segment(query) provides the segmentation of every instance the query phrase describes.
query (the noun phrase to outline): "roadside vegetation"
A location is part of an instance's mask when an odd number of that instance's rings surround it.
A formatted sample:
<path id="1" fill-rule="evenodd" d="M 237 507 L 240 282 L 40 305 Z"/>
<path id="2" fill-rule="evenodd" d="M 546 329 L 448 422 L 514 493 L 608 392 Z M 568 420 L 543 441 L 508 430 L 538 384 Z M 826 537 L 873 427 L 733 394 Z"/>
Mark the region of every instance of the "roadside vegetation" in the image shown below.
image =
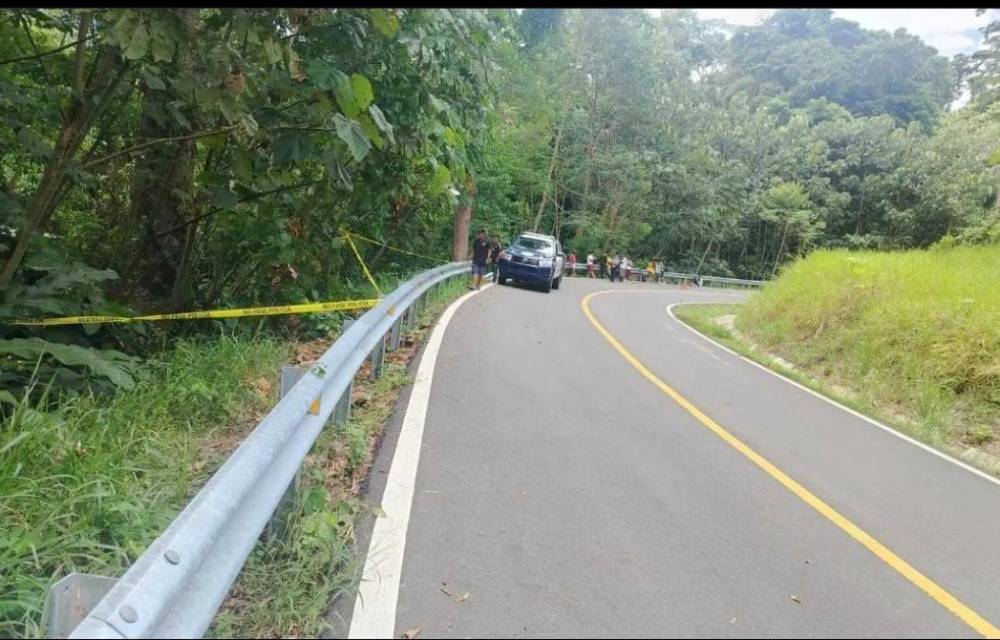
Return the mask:
<path id="1" fill-rule="evenodd" d="M 372 511 L 358 498 L 402 388 L 411 380 L 407 368 L 441 311 L 465 290 L 465 278 L 457 278 L 442 286 L 418 318 L 416 329 L 402 336 L 400 349 L 387 354 L 384 375 L 372 382 L 367 363 L 355 379 L 350 420 L 345 425 L 328 428 L 321 434 L 303 466 L 296 504 L 288 513 L 286 534 L 280 538 L 265 536 L 254 550 L 210 630 L 210 637 L 221 638 L 239 637 L 274 638 L 319 637 L 327 628 L 327 615 L 334 597 L 348 594 L 364 560 L 354 555 L 354 526 L 359 516 Z M 299 364 L 309 366 L 308 357 Z"/>
<path id="2" fill-rule="evenodd" d="M 162 358 L 147 362 L 147 375 L 131 389 L 111 397 L 81 395 L 48 403 L 43 391 L 36 402 L 20 398 L 7 406 L 8 416 L 0 428 L 0 637 L 42 637 L 41 612 L 49 584 L 74 571 L 117 577 L 154 540 L 232 448 L 276 400 L 275 382 L 279 365 L 288 358 L 289 348 L 273 340 L 224 337 L 208 341 L 183 341 Z"/>
<path id="3" fill-rule="evenodd" d="M 276 402 L 279 367 L 292 361 L 304 366 L 317 359 L 336 337 L 335 332 L 321 338 L 292 344 L 267 338 L 224 335 L 212 340 L 182 341 L 160 359 L 146 363 L 146 374 L 134 387 L 111 396 L 75 396 L 57 401 L 37 395 L 45 411 L 23 398 L 8 406 L 11 415 L 0 431 L 0 637 L 44 637 L 42 612 L 49 585 L 73 571 L 118 577 L 164 529 Z M 352 579 L 351 537 L 354 520 L 363 508 L 357 498 L 380 436 L 402 386 L 408 381 L 406 366 L 437 314 L 464 289 L 460 279 L 442 286 L 423 313 L 416 330 L 405 336 L 400 349 L 387 355 L 385 375 L 371 383 L 367 363 L 356 379 L 351 419 L 346 426 L 324 430 L 303 467 L 301 497 L 289 518 L 289 533 L 282 541 L 266 539 L 254 552 L 214 627 L 218 637 L 284 637 L 317 635 L 331 598 Z"/>
<path id="4" fill-rule="evenodd" d="M 693 10 L 458 9 L 22 8 L 0 13 L 0 466 L 0 636 L 37 635 L 44 586 L 73 570 L 120 574 L 273 401 L 276 366 L 304 344 L 321 345 L 338 333 L 344 314 L 156 322 L 26 325 L 15 320 L 91 315 L 125 316 L 377 297 L 414 272 L 466 256 L 470 232 L 481 227 L 507 241 L 526 228 L 556 235 L 568 252 L 658 257 L 669 271 L 769 280 L 793 262 L 784 280 L 762 292 L 737 325 L 758 341 L 839 380 L 860 380 L 859 399 L 889 394 L 927 439 L 996 448 L 996 275 L 988 246 L 1000 239 L 1000 21 L 989 24 L 981 50 L 949 59 L 910 33 L 867 30 L 826 10 L 780 10 L 753 27 L 701 20 Z M 241 586 L 219 618 L 216 633 L 307 634 L 319 629 L 319 602 L 339 589 L 356 489 L 331 491 L 312 470 L 285 546 L 258 549 Z M 337 460 L 339 483 L 365 467 L 362 460 L 402 379 L 397 371 L 369 390 L 373 399 L 341 433 L 325 435 L 314 461 Z M 273 593 L 301 605 L 297 624 L 263 602 Z M 890 257 L 867 252 L 945 246 L 968 247 Z M 830 277 L 818 285 L 799 273 L 826 260 Z M 295 595 L 303 580 L 323 574 L 322 587 Z M 794 262 L 820 248 L 858 251 L 816 254 L 815 262 Z M 948 108 L 965 88 L 972 99 L 958 110 Z M 816 298 L 822 288 L 844 308 Z M 939 254 L 941 269 L 921 261 Z"/>
<path id="5" fill-rule="evenodd" d="M 1000 246 L 952 247 L 946 242 L 930 250 L 898 252 L 818 251 L 788 266 L 782 275 L 742 305 L 690 305 L 677 308 L 677 315 L 706 334 L 841 401 L 874 416 L 927 443 L 950 452 L 995 473 L 1000 472 L 1000 290 L 990 284 L 1000 279 Z"/>

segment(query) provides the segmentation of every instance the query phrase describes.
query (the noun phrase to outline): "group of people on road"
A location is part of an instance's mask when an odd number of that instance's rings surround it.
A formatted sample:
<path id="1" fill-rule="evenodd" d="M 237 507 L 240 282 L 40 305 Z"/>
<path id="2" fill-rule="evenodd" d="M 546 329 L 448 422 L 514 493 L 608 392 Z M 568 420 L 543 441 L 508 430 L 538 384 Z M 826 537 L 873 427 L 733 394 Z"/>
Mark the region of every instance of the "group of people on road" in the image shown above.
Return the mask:
<path id="1" fill-rule="evenodd" d="M 648 278 L 659 280 L 663 272 L 663 262 L 650 260 L 644 269 L 636 269 L 631 259 L 627 256 L 617 254 L 612 256 L 606 255 L 597 256 L 589 252 L 586 257 L 586 273 L 588 278 L 594 279 L 599 277 L 603 280 L 606 276 L 612 281 L 623 281 L 631 273 L 637 274 L 644 281 Z M 567 257 L 567 271 L 570 276 L 575 275 L 577 260 L 576 252 L 571 252 Z"/>
<path id="2" fill-rule="evenodd" d="M 586 273 L 588 278 L 609 278 L 612 282 L 623 281 L 632 276 L 643 282 L 650 280 L 657 282 L 663 281 L 664 267 L 662 260 L 658 258 L 647 261 L 644 268 L 637 268 L 632 260 L 626 255 L 617 254 L 611 255 L 603 254 L 599 256 L 589 252 L 586 257 Z M 478 229 L 473 244 L 470 289 L 480 289 L 483 277 L 488 273 L 492 273 L 495 281 L 497 275 L 499 254 L 504 250 L 498 236 L 489 236 L 484 229 Z M 577 260 L 576 252 L 570 252 L 566 258 L 566 269 L 569 276 L 574 276 Z"/>
<path id="3" fill-rule="evenodd" d="M 658 282 L 662 280 L 664 269 L 662 261 L 658 259 L 648 260 L 644 268 L 637 268 L 635 264 L 628 256 L 619 254 L 609 255 L 605 254 L 597 256 L 589 252 L 586 258 L 586 272 L 588 278 L 607 278 L 613 281 L 623 281 L 631 275 L 636 277 L 642 281 L 651 280 Z M 576 258 L 575 253 L 571 253 L 567 260 L 568 271 L 571 275 L 575 273 Z"/>

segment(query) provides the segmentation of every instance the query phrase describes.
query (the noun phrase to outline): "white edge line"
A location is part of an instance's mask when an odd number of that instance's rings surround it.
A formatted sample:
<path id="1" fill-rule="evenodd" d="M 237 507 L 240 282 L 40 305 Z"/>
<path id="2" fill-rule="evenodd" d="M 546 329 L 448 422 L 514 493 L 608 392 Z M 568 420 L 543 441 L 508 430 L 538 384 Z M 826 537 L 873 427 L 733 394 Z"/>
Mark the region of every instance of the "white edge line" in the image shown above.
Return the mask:
<path id="1" fill-rule="evenodd" d="M 489 282 L 477 291 L 470 291 L 456 300 L 443 312 L 427 342 L 414 380 L 381 502 L 384 517 L 377 517 L 372 533 L 364 568 L 351 619 L 348 638 L 391 638 L 394 634 L 396 611 L 406 538 L 413 498 L 425 421 L 437 357 L 444 333 L 457 309 L 471 297 L 493 285 Z"/>
<path id="2" fill-rule="evenodd" d="M 769 368 L 734 351 L 695 329 L 675 316 L 673 312 L 673 307 L 686 304 L 719 304 L 719 302 L 691 301 L 685 301 L 669 304 L 665 309 L 673 320 L 699 337 L 713 344 L 717 347 L 770 374 L 861 419 L 914 445 L 936 456 L 952 463 L 971 473 L 996 485 L 1000 486 L 1000 480 L 949 455 L 900 432 L 895 429 L 856 411 L 785 376 Z"/>

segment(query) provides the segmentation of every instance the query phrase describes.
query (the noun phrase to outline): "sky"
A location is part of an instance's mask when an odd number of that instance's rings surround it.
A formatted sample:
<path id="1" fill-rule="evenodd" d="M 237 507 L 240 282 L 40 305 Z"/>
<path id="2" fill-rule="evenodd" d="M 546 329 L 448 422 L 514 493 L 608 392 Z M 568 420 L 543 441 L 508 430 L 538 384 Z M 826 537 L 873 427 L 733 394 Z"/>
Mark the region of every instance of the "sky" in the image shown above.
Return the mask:
<path id="1" fill-rule="evenodd" d="M 1000 12 L 995 9 L 977 18 L 974 9 L 833 9 L 835 17 L 851 20 L 868 29 L 894 31 L 901 27 L 918 36 L 945 56 L 950 57 L 958 53 L 971 53 L 979 47 L 983 35 L 978 29 L 993 19 L 1000 18 Z M 732 24 L 752 25 L 767 17 L 775 9 L 695 9 L 700 19 L 721 19 Z M 997 15 L 991 19 L 991 12 Z"/>
<path id="2" fill-rule="evenodd" d="M 974 9 L 922 9 L 833 9 L 834 16 L 859 23 L 864 28 L 872 30 L 884 30 L 892 32 L 901 27 L 910 33 L 918 36 L 927 44 L 937 49 L 939 53 L 950 58 L 959 53 L 969 54 L 978 49 L 982 42 L 982 33 L 978 30 L 993 20 L 1000 19 L 1000 10 L 992 9 L 977 17 Z M 754 25 L 769 16 L 776 9 L 694 9 L 701 20 L 720 19 L 734 25 Z M 970 96 L 967 88 L 951 106 L 952 109 L 959 108 L 968 102 Z M 660 13 L 661 9 L 651 9 L 651 13 Z"/>

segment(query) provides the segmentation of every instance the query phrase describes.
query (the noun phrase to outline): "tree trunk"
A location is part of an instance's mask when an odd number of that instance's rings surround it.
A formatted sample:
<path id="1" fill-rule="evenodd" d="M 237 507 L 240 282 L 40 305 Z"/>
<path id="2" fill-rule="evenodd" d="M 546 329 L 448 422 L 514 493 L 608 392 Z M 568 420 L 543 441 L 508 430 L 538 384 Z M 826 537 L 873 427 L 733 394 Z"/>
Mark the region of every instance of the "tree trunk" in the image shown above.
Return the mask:
<path id="1" fill-rule="evenodd" d="M 465 261 L 468 257 L 468 245 L 469 229 L 471 217 L 471 202 L 467 204 L 463 202 L 456 206 L 454 210 L 452 256 L 452 261 Z"/>
<path id="2" fill-rule="evenodd" d="M 464 261 L 468 259 L 468 249 L 469 231 L 473 201 L 476 193 L 475 183 L 469 176 L 465 181 L 466 193 L 454 210 L 452 253 L 452 261 Z"/>
<path id="3" fill-rule="evenodd" d="M 782 238 L 777 252 L 775 261 L 771 276 L 772 278 L 775 276 L 781 257 L 782 252 L 784 249 L 786 241 L 788 228 L 788 224 L 787 220 L 782 234 Z"/>
<path id="4" fill-rule="evenodd" d="M 546 183 L 543 192 L 541 201 L 539 205 L 532 229 L 533 231 L 537 232 L 539 227 L 544 209 L 547 202 L 548 193 L 553 179 L 554 172 L 558 158 L 559 149 L 563 128 L 561 124 L 557 131 Z"/>
<path id="5" fill-rule="evenodd" d="M 75 99 L 74 106 L 64 121 L 52 154 L 44 170 L 42 177 L 29 205 L 13 252 L 0 275 L 0 289 L 4 289 L 10 284 L 17 269 L 23 260 L 31 239 L 36 231 L 46 223 L 66 192 L 63 188 L 67 171 L 73 159 L 97 118 L 106 107 L 113 92 L 125 71 L 125 64 L 120 61 L 117 48 L 103 47 L 99 56 L 90 86 L 86 92 L 86 99 Z M 83 55 L 82 49 L 78 49 L 78 55 Z"/>
<path id="6" fill-rule="evenodd" d="M 182 303 L 183 284 L 178 288 L 185 255 L 191 253 L 196 237 L 190 235 L 185 221 L 194 218 L 194 173 L 195 139 L 190 139 L 160 144 L 150 148 L 137 159 L 132 187 L 132 203 L 128 220 L 134 232 L 131 249 L 140 258 L 133 273 L 127 274 L 127 279 L 136 281 L 149 301 L 158 304 L 169 301 L 173 305 Z M 171 122 L 161 125 L 150 115 L 156 104 L 164 99 L 162 91 L 152 91 L 146 86 L 143 95 L 143 111 L 140 122 L 139 137 L 144 140 L 177 136 L 187 133 Z M 194 39 L 195 9 L 178 10 L 186 33 L 178 48 L 176 65 L 181 74 L 193 70 L 191 44 Z"/>
<path id="7" fill-rule="evenodd" d="M 696 275 L 700 274 L 701 269 L 706 258 L 712 246 L 714 239 L 710 240 L 696 269 L 695 272 Z"/>

